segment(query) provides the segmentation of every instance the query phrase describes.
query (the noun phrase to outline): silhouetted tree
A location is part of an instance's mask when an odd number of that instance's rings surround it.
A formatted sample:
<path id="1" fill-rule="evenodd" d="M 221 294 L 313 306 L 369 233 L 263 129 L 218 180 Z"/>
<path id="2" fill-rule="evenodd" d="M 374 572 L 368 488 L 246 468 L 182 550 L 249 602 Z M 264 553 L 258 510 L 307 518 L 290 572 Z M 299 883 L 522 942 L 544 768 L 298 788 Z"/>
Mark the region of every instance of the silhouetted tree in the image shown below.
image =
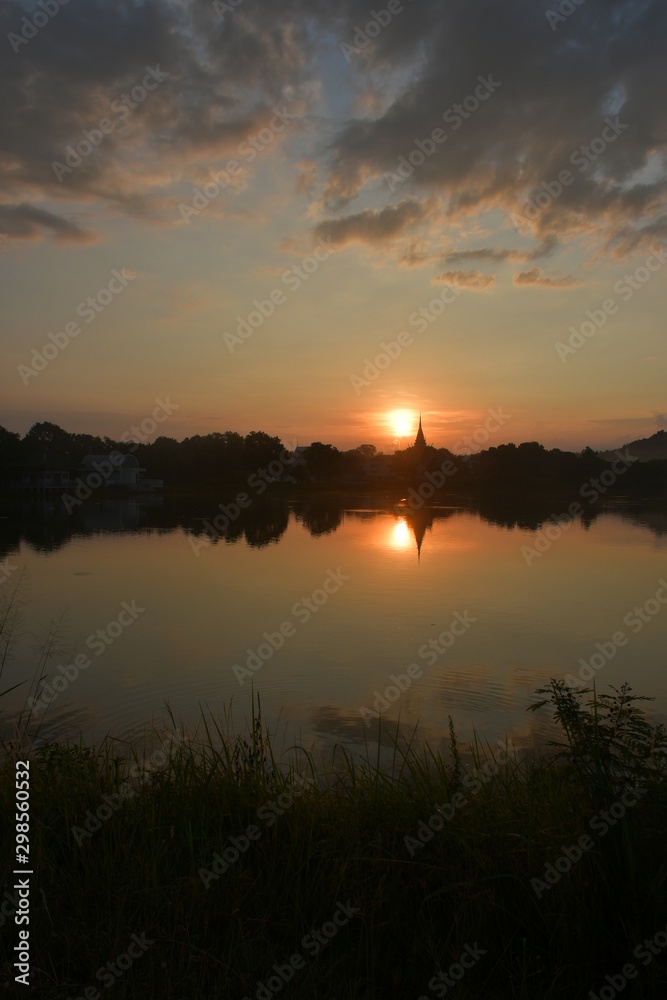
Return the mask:
<path id="1" fill-rule="evenodd" d="M 57 425 L 47 421 L 34 423 L 25 436 L 24 441 L 31 450 L 44 446 L 55 451 L 65 454 L 69 451 L 72 441 L 72 436 Z"/>
<path id="2" fill-rule="evenodd" d="M 0 476 L 2 476 L 9 465 L 19 459 L 21 451 L 21 444 L 19 435 L 0 427 Z"/>
<path id="3" fill-rule="evenodd" d="M 278 459 L 283 450 L 282 443 L 278 437 L 272 437 L 263 432 L 252 431 L 244 438 L 245 456 L 245 466 L 250 471 L 266 467 L 270 461 Z"/>
<path id="4" fill-rule="evenodd" d="M 340 466 L 341 454 L 333 445 L 319 442 L 313 442 L 304 453 L 308 469 L 317 481 L 333 480 Z"/>

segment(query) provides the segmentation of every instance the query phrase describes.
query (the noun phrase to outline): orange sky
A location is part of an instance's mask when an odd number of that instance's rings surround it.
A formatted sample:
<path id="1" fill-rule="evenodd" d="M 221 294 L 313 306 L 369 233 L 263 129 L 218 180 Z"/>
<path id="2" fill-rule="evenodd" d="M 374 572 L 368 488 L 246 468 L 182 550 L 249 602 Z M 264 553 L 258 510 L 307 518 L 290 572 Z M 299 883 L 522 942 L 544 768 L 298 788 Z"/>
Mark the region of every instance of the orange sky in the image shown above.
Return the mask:
<path id="1" fill-rule="evenodd" d="M 371 442 L 386 451 L 415 432 L 420 409 L 428 442 L 447 447 L 484 429 L 491 410 L 509 415 L 487 444 L 536 439 L 551 447 L 615 446 L 665 426 L 664 268 L 664 107 L 660 96 L 662 4 L 589 0 L 560 22 L 518 2 L 396 4 L 379 25 L 360 0 L 347 0 L 326 10 L 304 0 L 288 0 L 275 10 L 249 0 L 221 15 L 211 3 L 108 6 L 82 0 L 79 11 L 66 6 L 32 37 L 23 38 L 21 5 L 13 1 L 0 12 L 7 48 L 1 74 L 0 225 L 4 363 L 0 372 L 0 424 L 23 433 L 36 419 L 51 419 L 68 430 L 119 436 L 168 396 L 175 408 L 158 432 L 177 437 L 213 431 L 261 429 L 291 442 L 329 441 L 343 448 Z M 409 413 L 403 435 L 387 415 L 399 409 Z"/>

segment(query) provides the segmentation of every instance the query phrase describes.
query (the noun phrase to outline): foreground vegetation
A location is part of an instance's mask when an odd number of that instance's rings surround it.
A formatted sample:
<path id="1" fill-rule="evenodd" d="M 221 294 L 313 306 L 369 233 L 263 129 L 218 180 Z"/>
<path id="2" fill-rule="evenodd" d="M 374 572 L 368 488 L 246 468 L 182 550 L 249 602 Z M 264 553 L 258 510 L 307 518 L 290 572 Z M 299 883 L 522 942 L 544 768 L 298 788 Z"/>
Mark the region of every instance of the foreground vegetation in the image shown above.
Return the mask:
<path id="1" fill-rule="evenodd" d="M 337 1000 L 455 996 L 552 1000 L 582 996 L 664 997 L 667 986 L 667 873 L 664 832 L 667 818 L 666 737 L 663 728 L 649 726 L 629 688 L 591 697 L 555 681 L 539 692 L 561 727 L 563 743 L 542 759 L 475 745 L 470 759 L 460 754 L 453 725 L 447 756 L 395 742 L 394 766 L 386 773 L 337 751 L 327 766 L 296 750 L 291 766 L 278 767 L 258 717 L 245 739 L 230 740 L 210 720 L 188 741 L 174 729 L 157 750 L 120 759 L 112 748 L 5 743 L 0 769 L 1 845 L 3 892 L 0 984 L 27 996 L 149 998 L 313 998 Z M 13 913 L 15 761 L 30 758 L 31 987 L 15 985 L 12 965 L 18 932 Z"/>

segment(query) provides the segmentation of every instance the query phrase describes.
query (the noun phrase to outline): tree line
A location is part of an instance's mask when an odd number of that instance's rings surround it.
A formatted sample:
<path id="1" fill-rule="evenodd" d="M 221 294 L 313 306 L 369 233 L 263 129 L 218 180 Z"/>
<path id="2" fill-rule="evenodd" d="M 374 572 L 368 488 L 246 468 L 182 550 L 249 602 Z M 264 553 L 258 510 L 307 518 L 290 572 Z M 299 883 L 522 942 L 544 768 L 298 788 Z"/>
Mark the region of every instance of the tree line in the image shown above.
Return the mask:
<path id="1" fill-rule="evenodd" d="M 436 498 L 446 495 L 478 498 L 487 496 L 492 489 L 495 495 L 536 496 L 567 492 L 590 503 L 620 495 L 667 498 L 667 460 L 640 460 L 631 447 L 601 454 L 588 447 L 579 453 L 546 448 L 537 442 L 501 444 L 472 455 L 456 455 L 447 449 L 428 448 L 419 454 L 413 446 L 383 456 L 371 443 L 343 452 L 331 444 L 315 442 L 300 451 L 296 461 L 278 437 L 256 430 L 243 436 L 231 430 L 177 439 L 161 436 L 151 443 L 126 442 L 87 434 L 70 433 L 51 422 L 37 422 L 23 437 L 0 426 L 0 478 L 5 482 L 12 463 L 37 457 L 46 449 L 59 456 L 71 469 L 79 468 L 86 454 L 133 453 L 150 478 L 162 478 L 167 485 L 243 483 L 250 476 L 260 474 L 267 483 L 287 477 L 295 481 L 324 485 L 352 485 L 372 481 L 421 489 Z"/>

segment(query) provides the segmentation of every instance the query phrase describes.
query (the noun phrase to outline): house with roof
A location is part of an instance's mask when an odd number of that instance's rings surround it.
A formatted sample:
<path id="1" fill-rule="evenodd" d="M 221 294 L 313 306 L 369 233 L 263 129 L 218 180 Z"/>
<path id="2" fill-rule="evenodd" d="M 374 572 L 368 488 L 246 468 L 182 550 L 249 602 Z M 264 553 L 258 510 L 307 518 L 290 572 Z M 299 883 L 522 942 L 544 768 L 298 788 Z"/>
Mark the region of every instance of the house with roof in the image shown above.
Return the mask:
<path id="1" fill-rule="evenodd" d="M 144 478 L 142 474 L 146 472 L 134 455 L 115 452 L 108 454 L 86 455 L 82 462 L 80 473 L 83 477 L 96 473 L 103 476 L 104 486 L 125 489 L 134 491 L 143 490 L 162 489 L 164 485 L 164 480 Z"/>

